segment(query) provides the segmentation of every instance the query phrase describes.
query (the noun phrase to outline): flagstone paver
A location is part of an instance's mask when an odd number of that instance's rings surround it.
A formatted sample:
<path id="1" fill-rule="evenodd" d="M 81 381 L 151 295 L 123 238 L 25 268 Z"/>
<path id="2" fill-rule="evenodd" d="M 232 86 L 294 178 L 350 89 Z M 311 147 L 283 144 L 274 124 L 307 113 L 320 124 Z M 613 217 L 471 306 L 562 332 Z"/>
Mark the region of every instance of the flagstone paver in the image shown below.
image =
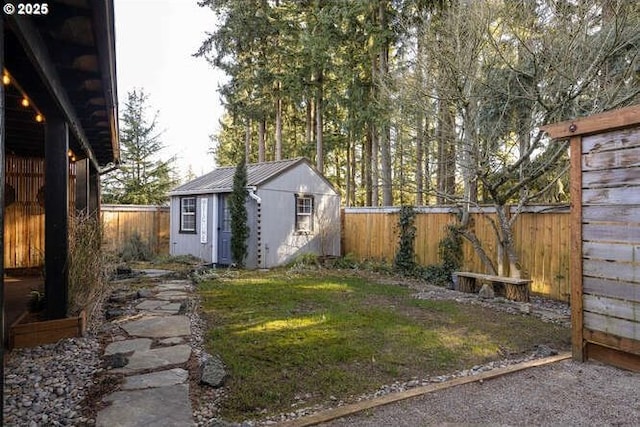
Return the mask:
<path id="1" fill-rule="evenodd" d="M 121 326 L 129 335 L 138 337 L 163 338 L 178 336 L 191 335 L 189 317 L 182 315 L 168 315 L 166 316 L 144 317 L 140 319 L 124 323 Z"/>
<path id="2" fill-rule="evenodd" d="M 129 358 L 128 364 L 121 368 L 112 369 L 112 373 L 117 373 L 130 374 L 153 369 L 163 369 L 167 367 L 187 362 L 191 354 L 191 347 L 186 344 L 164 347 L 143 351 L 136 351 Z"/>
<path id="3" fill-rule="evenodd" d="M 152 344 L 152 340 L 148 338 L 140 338 L 134 339 L 121 341 L 117 341 L 110 344 L 105 348 L 105 355 L 110 355 L 118 353 L 128 353 L 134 351 L 141 351 L 148 350 Z"/>
<path id="4" fill-rule="evenodd" d="M 116 323 L 125 331 L 129 339 L 119 338 L 105 347 L 105 356 L 121 353 L 127 353 L 126 365 L 108 371 L 114 374 L 124 374 L 125 378 L 119 390 L 106 396 L 102 400 L 109 405 L 97 413 L 96 425 L 101 427 L 124 426 L 132 427 L 153 426 L 194 426 L 193 414 L 189 397 L 189 389 L 187 363 L 193 351 L 187 340 L 191 334 L 190 321 L 187 316 L 179 314 L 184 300 L 190 299 L 191 283 L 185 280 L 168 280 L 159 282 L 137 293 L 138 299 L 135 305 L 138 315 Z M 160 277 L 161 273 L 153 271 L 154 277 Z"/>
<path id="5" fill-rule="evenodd" d="M 126 377 L 122 387 L 123 390 L 132 390 L 167 386 L 185 383 L 188 378 L 188 371 L 180 368 L 174 368 L 172 369 L 159 371 L 146 374 L 137 375 Z"/>
<path id="6" fill-rule="evenodd" d="M 119 391 L 111 394 L 104 399 L 110 405 L 98 413 L 96 423 L 97 427 L 132 427 L 167 426 L 185 427 L 194 425 L 193 415 L 189 400 L 189 388 L 187 383 L 169 386 L 157 387 L 143 390 Z"/>

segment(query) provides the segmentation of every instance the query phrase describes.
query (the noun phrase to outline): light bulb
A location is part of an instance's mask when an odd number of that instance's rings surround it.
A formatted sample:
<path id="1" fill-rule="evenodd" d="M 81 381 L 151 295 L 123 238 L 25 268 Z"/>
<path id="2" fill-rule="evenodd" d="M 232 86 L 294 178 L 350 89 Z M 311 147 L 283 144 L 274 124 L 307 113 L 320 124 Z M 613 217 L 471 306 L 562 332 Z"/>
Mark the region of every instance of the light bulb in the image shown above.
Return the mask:
<path id="1" fill-rule="evenodd" d="M 21 102 L 21 105 L 24 107 L 29 107 L 30 103 L 28 99 L 25 97 L 24 97 Z"/>
<path id="2" fill-rule="evenodd" d="M 4 74 L 2 78 L 2 81 L 4 85 L 9 85 L 11 82 L 11 80 L 9 76 L 10 75 Z"/>
<path id="3" fill-rule="evenodd" d="M 40 123 L 44 121 L 44 116 L 43 118 L 42 114 L 38 113 L 39 114 L 36 114 L 35 118 L 36 122 Z"/>

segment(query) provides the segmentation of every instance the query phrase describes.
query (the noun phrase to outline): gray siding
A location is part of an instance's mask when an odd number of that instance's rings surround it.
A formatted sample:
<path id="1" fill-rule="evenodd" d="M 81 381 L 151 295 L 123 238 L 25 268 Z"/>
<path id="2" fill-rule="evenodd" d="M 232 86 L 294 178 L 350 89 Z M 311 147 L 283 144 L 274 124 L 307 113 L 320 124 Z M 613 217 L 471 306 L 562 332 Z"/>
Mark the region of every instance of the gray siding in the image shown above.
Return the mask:
<path id="1" fill-rule="evenodd" d="M 340 198 L 328 183 L 306 164 L 302 163 L 292 169 L 272 180 L 259 189 L 258 194 L 262 199 L 262 243 L 264 262 L 263 267 L 270 268 L 289 262 L 298 255 L 302 253 L 315 253 L 321 255 L 340 255 Z M 308 234 L 296 234 L 295 229 L 295 193 L 314 196 L 314 231 Z"/>
<path id="2" fill-rule="evenodd" d="M 177 196 L 171 197 L 170 236 L 170 251 L 171 255 L 184 255 L 189 254 L 201 259 L 205 262 L 210 263 L 215 262 L 214 258 L 214 242 L 217 242 L 217 198 L 212 195 L 200 195 L 196 196 L 196 233 L 180 233 L 180 197 Z M 206 243 L 201 243 L 202 222 L 201 221 L 201 205 L 203 198 L 207 200 L 207 217 Z"/>

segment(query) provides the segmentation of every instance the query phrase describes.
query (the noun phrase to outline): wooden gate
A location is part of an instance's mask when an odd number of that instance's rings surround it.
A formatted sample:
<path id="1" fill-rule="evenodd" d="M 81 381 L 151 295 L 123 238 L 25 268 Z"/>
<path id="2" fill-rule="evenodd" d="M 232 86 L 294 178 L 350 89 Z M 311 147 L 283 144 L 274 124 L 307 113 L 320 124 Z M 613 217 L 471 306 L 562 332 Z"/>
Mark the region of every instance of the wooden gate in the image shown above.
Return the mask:
<path id="1" fill-rule="evenodd" d="M 572 347 L 574 359 L 582 361 L 591 358 L 625 368 L 640 371 L 640 105 L 549 126 L 542 128 L 554 139 L 570 139 L 571 167 L 571 253 L 571 271 Z"/>

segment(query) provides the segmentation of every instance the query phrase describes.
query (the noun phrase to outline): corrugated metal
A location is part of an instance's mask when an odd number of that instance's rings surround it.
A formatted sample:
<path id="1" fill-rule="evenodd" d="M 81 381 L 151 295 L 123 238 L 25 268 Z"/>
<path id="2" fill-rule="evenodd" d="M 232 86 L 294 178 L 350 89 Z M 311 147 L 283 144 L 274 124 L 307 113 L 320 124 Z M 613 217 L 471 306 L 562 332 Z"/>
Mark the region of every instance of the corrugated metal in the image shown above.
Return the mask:
<path id="1" fill-rule="evenodd" d="M 218 168 L 207 174 L 197 178 L 176 188 L 168 194 L 173 195 L 197 194 L 223 193 L 232 191 L 235 166 Z M 248 186 L 258 186 L 277 176 L 281 173 L 301 162 L 309 162 L 303 158 L 295 158 L 295 159 L 249 164 L 247 166 L 247 176 Z"/>

